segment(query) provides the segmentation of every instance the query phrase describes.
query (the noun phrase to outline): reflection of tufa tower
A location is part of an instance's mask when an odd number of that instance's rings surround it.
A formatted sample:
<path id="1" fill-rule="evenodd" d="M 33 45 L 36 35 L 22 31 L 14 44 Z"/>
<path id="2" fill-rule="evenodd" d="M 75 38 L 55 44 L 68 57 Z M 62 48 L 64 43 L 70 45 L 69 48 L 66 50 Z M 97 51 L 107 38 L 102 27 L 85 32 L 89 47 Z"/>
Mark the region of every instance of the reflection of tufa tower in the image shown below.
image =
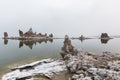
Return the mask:
<path id="1" fill-rule="evenodd" d="M 108 39 L 101 39 L 101 43 L 104 44 L 108 44 L 106 43 L 110 40 Z"/>

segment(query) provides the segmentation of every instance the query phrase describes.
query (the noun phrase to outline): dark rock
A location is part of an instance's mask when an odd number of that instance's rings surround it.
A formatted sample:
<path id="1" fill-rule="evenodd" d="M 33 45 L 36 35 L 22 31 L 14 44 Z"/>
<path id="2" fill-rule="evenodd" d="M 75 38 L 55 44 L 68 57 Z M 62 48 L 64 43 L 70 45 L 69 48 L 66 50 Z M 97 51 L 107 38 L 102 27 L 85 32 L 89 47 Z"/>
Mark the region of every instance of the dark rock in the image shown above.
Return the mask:
<path id="1" fill-rule="evenodd" d="M 107 66 L 103 65 L 99 65 L 99 68 L 107 68 Z"/>
<path id="2" fill-rule="evenodd" d="M 35 31 L 35 33 L 34 34 L 32 29 L 31 27 L 28 31 L 23 34 L 24 37 L 33 37 L 37 36 Z"/>
<path id="3" fill-rule="evenodd" d="M 49 37 L 53 37 L 53 36 L 52 32 L 49 36 Z"/>
<path id="4" fill-rule="evenodd" d="M 46 38 L 47 37 L 47 33 L 45 33 Z"/>
<path id="5" fill-rule="evenodd" d="M 8 33 L 6 32 L 4 32 L 4 38 L 8 38 Z"/>
<path id="6" fill-rule="evenodd" d="M 106 33 L 102 33 L 101 36 L 101 38 L 109 38 L 108 34 Z"/>
<path id="7" fill-rule="evenodd" d="M 82 34 L 79 38 L 79 41 L 80 39 L 82 43 L 84 39 L 85 41 L 85 38 Z"/>
<path id="8" fill-rule="evenodd" d="M 96 73 L 102 78 L 102 80 L 106 78 L 108 76 L 106 72 L 102 73 L 100 72 Z"/>
<path id="9" fill-rule="evenodd" d="M 24 66 L 26 67 L 18 68 L 10 69 L 13 71 L 17 69 L 21 70 L 19 71 L 26 70 L 34 69 L 34 66 Z"/>
<path id="10" fill-rule="evenodd" d="M 23 35 L 23 31 L 19 30 L 19 36 L 22 37 L 23 37 L 24 33 Z"/>
<path id="11" fill-rule="evenodd" d="M 96 75 L 97 76 L 93 76 L 92 79 L 93 80 L 103 80 L 100 76 Z"/>
<path id="12" fill-rule="evenodd" d="M 62 51 L 61 53 L 60 51 L 60 55 L 61 55 L 64 60 L 66 58 L 64 57 L 68 54 Z"/>
<path id="13" fill-rule="evenodd" d="M 114 72 L 115 71 L 119 72 L 120 70 L 118 68 L 114 68 Z"/>

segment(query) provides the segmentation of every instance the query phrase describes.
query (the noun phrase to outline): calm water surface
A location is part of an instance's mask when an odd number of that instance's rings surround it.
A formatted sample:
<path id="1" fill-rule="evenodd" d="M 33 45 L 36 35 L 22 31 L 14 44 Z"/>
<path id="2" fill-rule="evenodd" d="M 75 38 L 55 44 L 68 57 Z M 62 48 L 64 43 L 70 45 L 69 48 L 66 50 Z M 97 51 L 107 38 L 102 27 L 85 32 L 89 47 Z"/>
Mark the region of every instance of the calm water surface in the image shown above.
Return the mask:
<path id="1" fill-rule="evenodd" d="M 2 38 L 0 41 L 0 72 L 4 72 L 7 69 L 14 64 L 25 63 L 27 63 L 42 59 L 47 58 L 57 58 L 62 57 L 59 54 L 60 50 L 61 52 L 61 48 L 63 45 L 63 39 L 59 39 L 51 41 L 41 42 L 35 42 L 37 43 L 31 42 L 24 42 L 17 40 L 12 40 L 4 41 Z M 83 50 L 84 51 L 92 52 L 98 54 L 100 54 L 105 51 L 111 51 L 109 52 L 119 53 L 120 51 L 120 38 L 110 39 L 107 43 L 101 43 L 101 40 L 97 39 L 93 39 L 85 40 L 81 42 L 80 40 L 72 40 L 72 44 L 77 48 L 79 48 Z M 104 42 L 106 42 L 105 40 Z"/>

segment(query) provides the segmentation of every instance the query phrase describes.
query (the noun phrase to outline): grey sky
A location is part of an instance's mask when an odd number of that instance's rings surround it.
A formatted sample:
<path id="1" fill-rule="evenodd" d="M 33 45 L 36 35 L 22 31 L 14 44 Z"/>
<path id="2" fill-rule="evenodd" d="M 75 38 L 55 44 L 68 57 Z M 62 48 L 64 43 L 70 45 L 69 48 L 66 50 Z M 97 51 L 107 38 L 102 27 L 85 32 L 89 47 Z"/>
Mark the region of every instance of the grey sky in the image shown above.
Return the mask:
<path id="1" fill-rule="evenodd" d="M 70 35 L 71 36 L 78 36 L 81 34 L 88 36 L 91 35 L 97 35 L 101 33 L 102 32 L 107 32 L 113 35 L 118 34 L 120 33 L 120 0 L 0 0 L 0 36 L 3 36 L 3 32 L 6 31 L 12 36 L 13 35 L 18 35 L 18 29 L 25 31 L 32 27 L 34 31 L 39 32 L 45 33 L 45 32 L 49 33 L 53 33 L 57 35 L 58 36 L 62 36 L 66 34 Z"/>

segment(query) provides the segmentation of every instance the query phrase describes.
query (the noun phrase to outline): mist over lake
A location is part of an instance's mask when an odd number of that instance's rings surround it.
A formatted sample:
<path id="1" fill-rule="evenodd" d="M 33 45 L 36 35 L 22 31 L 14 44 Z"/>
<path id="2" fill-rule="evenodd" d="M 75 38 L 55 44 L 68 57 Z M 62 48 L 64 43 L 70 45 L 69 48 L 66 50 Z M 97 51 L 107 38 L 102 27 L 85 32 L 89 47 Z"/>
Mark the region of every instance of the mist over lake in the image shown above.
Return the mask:
<path id="1" fill-rule="evenodd" d="M 87 77 L 89 73 L 86 69 L 86 65 L 89 69 L 89 67 L 98 69 L 98 64 L 100 67 L 100 69 L 105 68 L 107 75 L 107 70 L 111 69 L 112 70 L 116 70 L 116 72 L 120 72 L 119 65 L 120 67 L 120 59 L 118 55 L 120 52 L 120 1 L 118 0 L 0 0 L 0 79 L 6 80 L 7 78 L 11 77 L 15 78 L 13 74 L 9 76 L 5 75 L 15 69 L 21 72 L 24 72 L 24 70 L 28 71 L 28 74 L 32 74 L 28 70 L 32 71 L 33 75 L 26 77 L 21 77 L 23 78 L 17 77 L 16 79 L 22 79 L 30 77 L 31 79 L 36 75 L 34 75 L 36 71 L 43 70 L 44 73 L 48 70 L 53 71 L 58 69 L 58 67 L 53 70 L 48 68 L 44 70 L 44 65 L 42 70 L 40 65 L 52 63 L 50 61 L 46 62 L 42 59 L 48 59 L 50 58 L 56 60 L 60 59 L 62 62 L 66 63 L 62 64 L 66 67 L 70 68 L 66 62 L 67 60 L 70 65 L 72 61 L 76 64 L 74 65 L 73 63 L 71 68 L 73 71 L 76 67 L 76 74 L 82 77 L 77 72 L 82 71 L 88 72 Z M 68 70 L 63 79 L 60 78 L 59 80 L 73 79 L 74 78 Z M 15 66 L 23 65 L 24 63 L 29 65 L 20 69 Z M 36 64 L 30 65 L 28 64 L 39 60 L 43 60 L 43 61 Z M 85 62 L 85 69 L 82 70 L 82 66 Z M 95 79 L 91 73 L 90 71 L 91 79 Z M 62 77 L 56 74 L 56 72 L 51 72 L 57 76 Z M 114 61 L 115 61 L 115 67 L 112 63 Z M 107 65 L 109 61 L 111 62 L 110 65 Z M 90 62 L 91 64 L 89 66 L 87 62 Z M 53 79 L 45 76 L 45 78 Z M 38 68 L 34 71 L 31 70 Z M 18 73 L 18 77 L 19 76 L 22 76 Z M 73 58 L 75 58 L 75 63 L 73 59 Z M 96 65 L 94 68 L 94 62 Z M 116 80 L 118 78 L 114 76 Z M 53 63 L 50 65 L 54 66 Z M 120 74 L 118 74 L 119 79 Z M 102 80 L 104 78 L 99 78 Z M 110 72 L 113 78 L 111 71 Z M 103 73 L 99 73 L 103 75 Z M 96 74 L 94 74 L 96 78 Z M 111 60 L 107 61 L 109 59 Z M 101 62 L 101 64 L 98 63 Z M 40 69 L 38 67 L 39 65 Z M 106 75 L 103 76 L 106 77 Z M 42 77 L 44 76 L 39 76 Z"/>
<path id="2" fill-rule="evenodd" d="M 120 9 L 119 11 L 120 4 L 119 6 L 120 1 L 118 0 L 74 0 L 19 0 L 21 1 L 15 0 L 0 0 L 0 37 L 4 37 L 3 36 L 4 31 L 8 32 L 9 36 L 17 36 L 18 34 L 18 30 L 20 29 L 24 31 L 28 30 L 31 26 L 32 27 L 34 31 L 44 33 L 52 33 L 59 37 L 64 37 L 65 34 L 67 34 L 71 36 L 78 36 L 82 34 L 86 36 L 94 36 L 99 35 L 103 32 L 106 32 L 111 35 L 119 35 L 120 31 L 119 32 L 120 26 L 119 20 L 120 22 Z"/>

